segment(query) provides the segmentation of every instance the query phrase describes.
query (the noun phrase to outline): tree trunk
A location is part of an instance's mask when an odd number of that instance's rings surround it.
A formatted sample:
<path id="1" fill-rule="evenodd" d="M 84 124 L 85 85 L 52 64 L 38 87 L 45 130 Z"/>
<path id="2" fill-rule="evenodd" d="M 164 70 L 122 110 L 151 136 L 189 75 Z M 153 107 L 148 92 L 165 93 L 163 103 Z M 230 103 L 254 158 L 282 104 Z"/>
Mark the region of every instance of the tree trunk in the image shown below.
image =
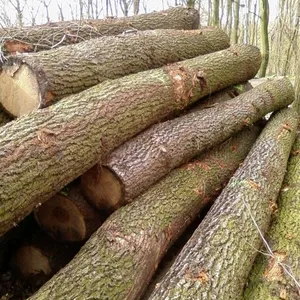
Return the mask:
<path id="1" fill-rule="evenodd" d="M 244 162 L 229 182 L 189 241 L 179 255 L 171 268 L 152 294 L 150 300 L 171 298 L 176 299 L 240 299 L 246 279 L 254 259 L 261 244 L 261 238 L 257 226 L 263 234 L 268 227 L 271 214 L 283 180 L 290 151 L 293 143 L 298 122 L 298 115 L 295 110 L 288 108 L 279 112 L 270 120 L 251 150 Z"/>
<path id="2" fill-rule="evenodd" d="M 133 0 L 133 7 L 134 15 L 138 15 L 139 12 L 140 0 Z M 195 27 L 194 29 L 196 29 Z"/>
<path id="3" fill-rule="evenodd" d="M 226 26 L 226 30 L 231 41 L 232 29 L 232 2 L 231 0 L 227 0 L 227 15 Z"/>
<path id="4" fill-rule="evenodd" d="M 238 42 L 239 33 L 238 35 L 239 28 L 239 22 L 240 4 L 240 0 L 235 0 L 234 15 L 234 22 L 233 35 L 232 42 L 233 44 L 237 44 Z"/>
<path id="5" fill-rule="evenodd" d="M 101 224 L 103 220 L 99 212 L 89 205 L 81 193 L 80 189 L 75 185 L 70 185 L 40 206 L 35 211 L 35 217 L 37 222 L 41 227 L 45 231 L 54 239 L 60 241 L 66 241 L 71 242 L 87 240 L 93 232 L 97 230 Z"/>
<path id="6" fill-rule="evenodd" d="M 164 119 L 171 114 L 181 109 L 201 98 L 238 82 L 244 82 L 253 77 L 259 68 L 260 64 L 260 52 L 256 47 L 245 45 L 239 45 L 228 49 L 167 66 L 159 69 L 131 75 L 112 81 L 107 81 L 87 90 L 64 99 L 51 107 L 36 111 L 11 122 L 0 129 L 0 236 L 12 227 L 14 222 L 18 222 L 31 212 L 38 203 L 43 203 L 69 183 L 81 175 L 98 162 L 104 160 L 107 154 L 135 135 L 151 125 Z"/>
<path id="7" fill-rule="evenodd" d="M 23 244 L 13 255 L 11 259 L 11 269 L 19 279 L 37 287 L 42 285 L 71 260 L 79 249 L 79 245 L 68 245 L 55 242 L 44 234 L 40 233 L 35 235 L 25 242 Z"/>
<path id="8" fill-rule="evenodd" d="M 198 28 L 199 20 L 199 15 L 197 10 L 180 7 L 172 8 L 165 11 L 157 12 L 130 17 L 114 19 L 104 19 L 57 22 L 39 26 L 29 27 L 0 29 L 0 34 L 3 48 L 10 53 L 21 52 L 28 52 L 46 50 L 69 44 L 72 44 L 93 38 L 100 37 L 104 35 L 116 35 L 132 29 L 136 30 L 169 29 L 189 30 Z"/>
<path id="9" fill-rule="evenodd" d="M 114 209 L 129 202 L 173 169 L 191 159 L 198 153 L 228 138 L 234 133 L 240 130 L 245 126 L 249 126 L 261 119 L 268 113 L 286 106 L 294 100 L 294 91 L 288 79 L 283 79 L 274 81 L 270 81 L 251 90 L 233 99 L 210 108 L 190 113 L 181 117 L 155 125 L 134 138 L 123 144 L 109 156 L 103 166 L 96 165 L 92 169 L 82 176 L 82 188 L 89 201 L 98 208 L 105 208 Z"/>
<path id="10" fill-rule="evenodd" d="M 266 250 L 264 246 L 262 251 L 269 256 L 259 254 L 255 262 L 249 278 L 249 281 L 245 291 L 243 299 L 271 300 L 277 300 L 284 299 L 295 300 L 299 299 L 300 261 L 300 222 L 299 218 L 300 206 L 299 196 L 300 192 L 299 184 L 300 166 L 300 135 L 298 132 L 298 136 L 291 153 L 287 172 L 278 202 L 278 211 L 269 230 L 267 241 L 271 248 Z M 291 277 L 288 272 L 292 275 Z"/>
<path id="11" fill-rule="evenodd" d="M 259 76 L 261 77 L 265 77 L 268 65 L 269 59 L 269 38 L 268 33 L 269 13 L 269 7 L 268 0 L 260 0 L 260 27 L 261 41 L 262 61 L 261 67 L 259 72 Z"/>
<path id="12" fill-rule="evenodd" d="M 1 107 L 0 110 L 0 126 L 5 125 L 7 123 L 11 121 L 11 119 L 5 112 L 1 110 Z"/>
<path id="13" fill-rule="evenodd" d="M 121 36 L 105 37 L 88 41 L 75 45 L 64 47 L 50 51 L 37 53 L 32 55 L 12 56 L 4 63 L 2 72 L 0 76 L 0 101 L 5 109 L 15 116 L 20 116 L 38 108 L 43 108 L 64 97 L 76 93 L 109 79 L 114 79 L 125 75 L 163 66 L 167 64 L 228 48 L 230 43 L 228 37 L 222 30 L 214 28 L 194 31 L 164 30 L 148 31 Z"/>
<path id="14" fill-rule="evenodd" d="M 139 299 L 155 271 L 159 262 L 167 250 L 187 227 L 207 203 L 212 200 L 247 154 L 258 135 L 258 126 L 244 131 L 223 144 L 204 154 L 194 161 L 172 171 L 169 175 L 138 198 L 132 203 L 115 212 L 100 228 L 85 245 L 74 260 L 30 299 L 49 299 L 50 294 L 52 299 L 64 299 L 68 294 L 67 299 L 113 299 L 118 300 Z M 85 270 L 83 275 L 81 270 Z"/>
<path id="15" fill-rule="evenodd" d="M 219 27 L 220 25 L 219 10 L 219 0 L 214 0 L 213 3 L 213 25 Z"/>

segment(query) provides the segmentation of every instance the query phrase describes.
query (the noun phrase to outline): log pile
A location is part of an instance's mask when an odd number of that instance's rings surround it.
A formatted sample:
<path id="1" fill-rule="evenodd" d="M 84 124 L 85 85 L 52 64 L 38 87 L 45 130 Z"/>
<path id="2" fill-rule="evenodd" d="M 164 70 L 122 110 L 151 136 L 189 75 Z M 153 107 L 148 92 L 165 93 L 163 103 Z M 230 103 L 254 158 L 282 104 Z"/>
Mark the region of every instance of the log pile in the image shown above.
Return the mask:
<path id="1" fill-rule="evenodd" d="M 292 150 L 299 121 L 297 105 L 290 106 L 295 99 L 294 88 L 287 78 L 273 79 L 253 88 L 247 81 L 255 77 L 260 67 L 261 57 L 259 49 L 249 45 L 230 45 L 228 36 L 218 28 L 198 28 L 199 16 L 195 10 L 176 8 L 167 11 L 121 19 L 57 23 L 18 29 L 0 29 L 6 56 L 2 61 L 0 77 L 0 248 L 0 299 L 121 299 L 293 299 L 298 299 L 300 246 L 297 233 L 300 196 L 297 180 L 300 167 L 298 138 Z M 186 235 L 190 237 L 177 256 L 153 285 L 152 281 L 167 251 L 172 251 L 172 245 Z M 197 228 L 193 234 L 187 233 L 197 220 Z M 206 215 L 198 221 L 199 213 Z M 271 113 L 269 121 L 263 117 Z"/>

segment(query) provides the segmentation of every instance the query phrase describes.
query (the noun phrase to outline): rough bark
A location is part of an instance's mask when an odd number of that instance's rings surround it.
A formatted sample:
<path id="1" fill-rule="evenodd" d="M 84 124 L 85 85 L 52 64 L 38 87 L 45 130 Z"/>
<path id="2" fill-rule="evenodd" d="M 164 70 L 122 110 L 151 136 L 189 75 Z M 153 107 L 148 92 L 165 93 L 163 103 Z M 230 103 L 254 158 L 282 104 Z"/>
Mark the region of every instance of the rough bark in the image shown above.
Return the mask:
<path id="1" fill-rule="evenodd" d="M 172 8 L 165 11 L 157 12 L 130 17 L 116 19 L 92 20 L 69 21 L 52 23 L 40 26 L 16 28 L 8 28 L 0 29 L 0 34 L 3 46 L 6 51 L 11 53 L 20 52 L 18 53 L 46 50 L 69 44 L 81 42 L 88 39 L 100 37 L 104 35 L 117 35 L 130 30 L 140 31 L 158 29 L 168 29 L 189 30 L 198 28 L 199 20 L 199 15 L 197 10 L 180 7 Z"/>
<path id="2" fill-rule="evenodd" d="M 160 182 L 127 206 L 121 208 L 112 215 L 88 241 L 76 257 L 67 267 L 63 269 L 36 294 L 30 299 L 49 299 L 50 294 L 53 299 L 128 299 L 139 299 L 154 273 L 161 258 L 172 244 L 195 218 L 204 205 L 211 201 L 229 178 L 249 151 L 259 133 L 259 127 L 253 127 L 228 140 L 223 144 L 204 154 L 194 161 L 174 170 Z"/>
<path id="3" fill-rule="evenodd" d="M 269 254 L 265 255 L 259 254 L 255 262 L 249 278 L 248 284 L 244 294 L 244 299 L 271 300 L 281 300 L 286 299 L 291 300 L 295 300 L 299 299 L 300 265 L 300 222 L 299 218 L 300 208 L 300 190 L 299 186 L 300 164 L 300 135 L 299 132 L 290 157 L 287 171 L 278 202 L 278 210 L 275 215 L 271 226 L 268 232 L 267 241 L 273 253 L 270 253 L 264 246 L 262 251 Z M 294 278 L 287 274 L 286 269 Z"/>
<path id="4" fill-rule="evenodd" d="M 290 82 L 286 79 L 270 81 L 255 88 L 233 99 L 210 108 L 204 110 L 196 111 L 172 120 L 157 124 L 122 145 L 107 157 L 107 162 L 95 166 L 88 172 L 82 176 L 82 188 L 89 201 L 99 208 L 116 208 L 129 202 L 169 172 L 174 168 L 192 159 L 197 153 L 223 141 L 239 130 L 256 122 L 268 113 L 286 106 L 294 100 L 294 91 Z M 121 186 L 115 195 L 109 180 L 108 185 L 105 172 L 109 172 L 116 177 L 115 182 L 120 182 Z M 98 193 L 99 188 L 107 190 L 111 193 Z"/>
<path id="5" fill-rule="evenodd" d="M 6 110 L 15 116 L 20 116 L 38 108 L 43 108 L 64 97 L 79 92 L 106 80 L 118 78 L 122 76 L 163 66 L 167 64 L 209 53 L 215 52 L 229 47 L 229 39 L 225 32 L 216 28 L 208 28 L 194 31 L 164 30 L 138 32 L 122 36 L 112 36 L 100 38 L 69 46 L 30 55 L 16 56 L 11 56 L 4 62 L 0 76 L 0 101 Z"/>
<path id="6" fill-rule="evenodd" d="M 186 107 L 201 98 L 238 82 L 244 82 L 255 76 L 259 68 L 260 62 L 260 52 L 255 46 L 239 45 L 232 48 L 175 64 L 159 69 L 131 75 L 98 85 L 83 92 L 64 99 L 51 107 L 36 111 L 11 122 L 0 129 L 0 236 L 31 212 L 35 206 L 47 200 L 66 185 L 81 175 L 98 162 L 104 160 L 107 154 L 135 135 L 151 125 L 162 120 L 175 111 Z"/>
<path id="7" fill-rule="evenodd" d="M 71 242 L 87 240 L 93 232 L 97 230 L 103 221 L 103 219 L 99 212 L 94 208 L 90 206 L 82 194 L 78 186 L 74 185 L 69 185 L 60 192 L 44 203 L 35 210 L 35 219 L 44 231 L 46 231 L 54 240 Z"/>
<path id="8" fill-rule="evenodd" d="M 0 107 L 0 126 L 5 125 L 7 123 L 11 121 L 11 119 Z"/>
<path id="9" fill-rule="evenodd" d="M 43 284 L 70 261 L 78 251 L 78 245 L 68 245 L 56 242 L 40 232 L 29 239 L 13 253 L 10 264 L 12 270 L 19 279 L 25 281 L 30 284 L 37 287 Z"/>
<path id="10" fill-rule="evenodd" d="M 215 299 L 232 300 L 241 298 L 246 279 L 261 243 L 261 239 L 256 224 L 262 233 L 266 233 L 274 205 L 280 189 L 285 172 L 288 158 L 295 136 L 298 120 L 298 114 L 292 108 L 286 108 L 274 115 L 264 129 L 242 165 L 236 172 L 227 185 L 180 254 L 171 268 L 152 294 L 151 299 L 205 299 L 210 300 Z"/>

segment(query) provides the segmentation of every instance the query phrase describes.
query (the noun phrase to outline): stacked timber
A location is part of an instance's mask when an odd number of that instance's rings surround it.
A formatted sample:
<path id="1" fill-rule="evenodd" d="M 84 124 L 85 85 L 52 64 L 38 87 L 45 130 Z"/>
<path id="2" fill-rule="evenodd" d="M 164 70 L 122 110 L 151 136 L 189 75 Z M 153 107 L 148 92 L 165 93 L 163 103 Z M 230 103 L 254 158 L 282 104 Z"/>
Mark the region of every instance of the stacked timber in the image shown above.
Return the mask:
<path id="1" fill-rule="evenodd" d="M 296 299 L 299 286 L 298 262 L 300 254 L 296 220 L 299 198 L 296 181 L 299 162 L 299 140 L 291 151 L 299 121 L 297 105 L 287 108 L 294 100 L 294 89 L 287 78 L 268 81 L 254 88 L 249 84 L 260 68 L 261 56 L 258 48 L 248 45 L 230 45 L 228 36 L 218 28 L 198 28 L 199 16 L 195 9 L 175 8 L 167 11 L 120 19 L 65 22 L 25 28 L 1 29 L 3 48 L 8 56 L 2 60 L 0 79 L 0 167 L 0 271 L 0 299 L 21 299 L 31 295 L 31 299 L 142 299 L 242 299 Z M 182 236 L 186 237 L 184 246 L 156 283 L 149 287 L 164 256 Z M 262 245 L 268 250 L 268 257 L 256 254 Z M 286 178 L 282 185 L 290 152 L 291 156 Z M 189 231 L 196 221 L 197 228 L 192 236 Z M 11 123 L 5 112 L 16 118 Z M 268 113 L 273 115 L 267 122 L 264 118 Z M 272 228 L 264 239 L 270 223 Z M 279 206 L 275 202 L 280 193 Z M 206 213 L 202 221 L 197 217 Z"/>

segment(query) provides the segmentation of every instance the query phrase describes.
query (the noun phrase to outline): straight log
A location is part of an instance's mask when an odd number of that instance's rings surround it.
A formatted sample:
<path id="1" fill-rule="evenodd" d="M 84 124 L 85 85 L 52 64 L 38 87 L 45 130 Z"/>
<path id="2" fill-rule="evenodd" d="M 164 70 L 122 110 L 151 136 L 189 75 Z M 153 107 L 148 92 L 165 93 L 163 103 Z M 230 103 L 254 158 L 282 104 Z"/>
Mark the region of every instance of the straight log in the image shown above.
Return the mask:
<path id="1" fill-rule="evenodd" d="M 109 217 L 99 229 L 86 243 L 73 261 L 63 269 L 35 294 L 31 299 L 49 299 L 50 295 L 54 299 L 113 299 L 118 300 L 139 299 L 155 271 L 159 262 L 168 249 L 173 243 L 196 217 L 201 209 L 212 200 L 242 161 L 249 151 L 261 129 L 255 126 L 242 132 L 197 158 L 197 159 L 173 171 L 167 176 L 130 204 L 121 208 Z"/>
<path id="2" fill-rule="evenodd" d="M 261 250 L 266 255 L 258 254 L 252 269 L 244 294 L 243 299 L 248 300 L 252 299 L 261 300 L 295 300 L 299 299 L 300 265 L 300 222 L 299 218 L 300 212 L 300 190 L 299 186 L 300 168 L 300 133 L 298 133 L 297 138 L 293 147 L 289 161 L 287 172 L 285 176 L 277 206 L 275 205 L 274 218 L 266 238 L 269 248 L 268 250 L 264 245 Z"/>
<path id="3" fill-rule="evenodd" d="M 11 122 L 0 129 L 0 236 L 10 229 L 27 215 L 37 206 L 49 199 L 67 185 L 85 172 L 98 162 L 104 160 L 107 154 L 135 135 L 151 125 L 164 119 L 171 114 L 184 108 L 211 93 L 240 82 L 244 82 L 255 75 L 259 69 L 261 56 L 258 48 L 247 45 L 239 45 L 231 48 L 175 64 L 159 69 L 147 71 L 100 84 L 81 93 L 65 98 L 51 107 L 36 111 Z M 286 105 L 291 101 L 285 96 L 281 105 Z"/>
<path id="4" fill-rule="evenodd" d="M 270 112 L 280 109 L 293 101 L 294 97 L 294 90 L 289 80 L 283 79 L 269 81 L 235 98 L 206 109 L 198 110 L 178 118 L 155 125 L 122 145 L 108 156 L 107 162 L 97 165 L 81 176 L 81 185 L 84 193 L 90 202 L 100 209 L 115 209 L 129 202 L 169 172 L 174 168 L 190 160 L 198 153 L 223 141 L 246 126 L 250 126 Z"/>
<path id="5" fill-rule="evenodd" d="M 283 180 L 290 151 L 294 140 L 299 119 L 296 111 L 291 108 L 286 108 L 274 115 L 264 129 L 242 165 L 236 172 L 215 202 L 206 216 L 183 249 L 166 275 L 159 283 L 149 299 L 205 299 L 210 300 L 214 299 L 233 300 L 241 299 L 244 286 L 254 260 L 262 243 L 261 234 L 265 233 L 269 225 L 271 215 Z"/>
<path id="6" fill-rule="evenodd" d="M 16 56 L 9 57 L 3 64 L 0 76 L 0 101 L 5 109 L 14 116 L 20 116 L 38 108 L 43 108 L 69 95 L 74 94 L 109 79 L 115 79 L 122 76 L 150 69 L 161 67 L 167 64 L 221 50 L 229 47 L 229 39 L 225 32 L 216 28 L 209 28 L 193 31 L 171 30 L 160 30 L 140 32 L 119 36 L 108 36 L 57 49 L 42 52 L 30 55 Z"/>
<path id="7" fill-rule="evenodd" d="M 43 50 L 47 50 L 70 44 L 78 43 L 83 41 L 108 35 L 117 35 L 129 31 L 141 31 L 157 29 L 167 29 L 188 30 L 197 29 L 199 25 L 199 15 L 197 10 L 189 8 L 175 7 L 164 11 L 149 13 L 131 17 L 90 20 L 68 21 L 51 23 L 39 26 L 35 26 L 18 28 L 4 28 L 0 29 L 0 34 L 2 42 L 1 48 L 6 52 L 11 53 L 35 52 Z"/>
<path id="8" fill-rule="evenodd" d="M 90 206 L 82 194 L 80 188 L 75 184 L 71 184 L 37 208 L 34 211 L 35 218 L 40 227 L 55 240 L 66 242 L 77 242 L 87 240 L 93 232 L 97 230 L 103 222 L 103 219 L 100 213 L 94 208 Z"/>

